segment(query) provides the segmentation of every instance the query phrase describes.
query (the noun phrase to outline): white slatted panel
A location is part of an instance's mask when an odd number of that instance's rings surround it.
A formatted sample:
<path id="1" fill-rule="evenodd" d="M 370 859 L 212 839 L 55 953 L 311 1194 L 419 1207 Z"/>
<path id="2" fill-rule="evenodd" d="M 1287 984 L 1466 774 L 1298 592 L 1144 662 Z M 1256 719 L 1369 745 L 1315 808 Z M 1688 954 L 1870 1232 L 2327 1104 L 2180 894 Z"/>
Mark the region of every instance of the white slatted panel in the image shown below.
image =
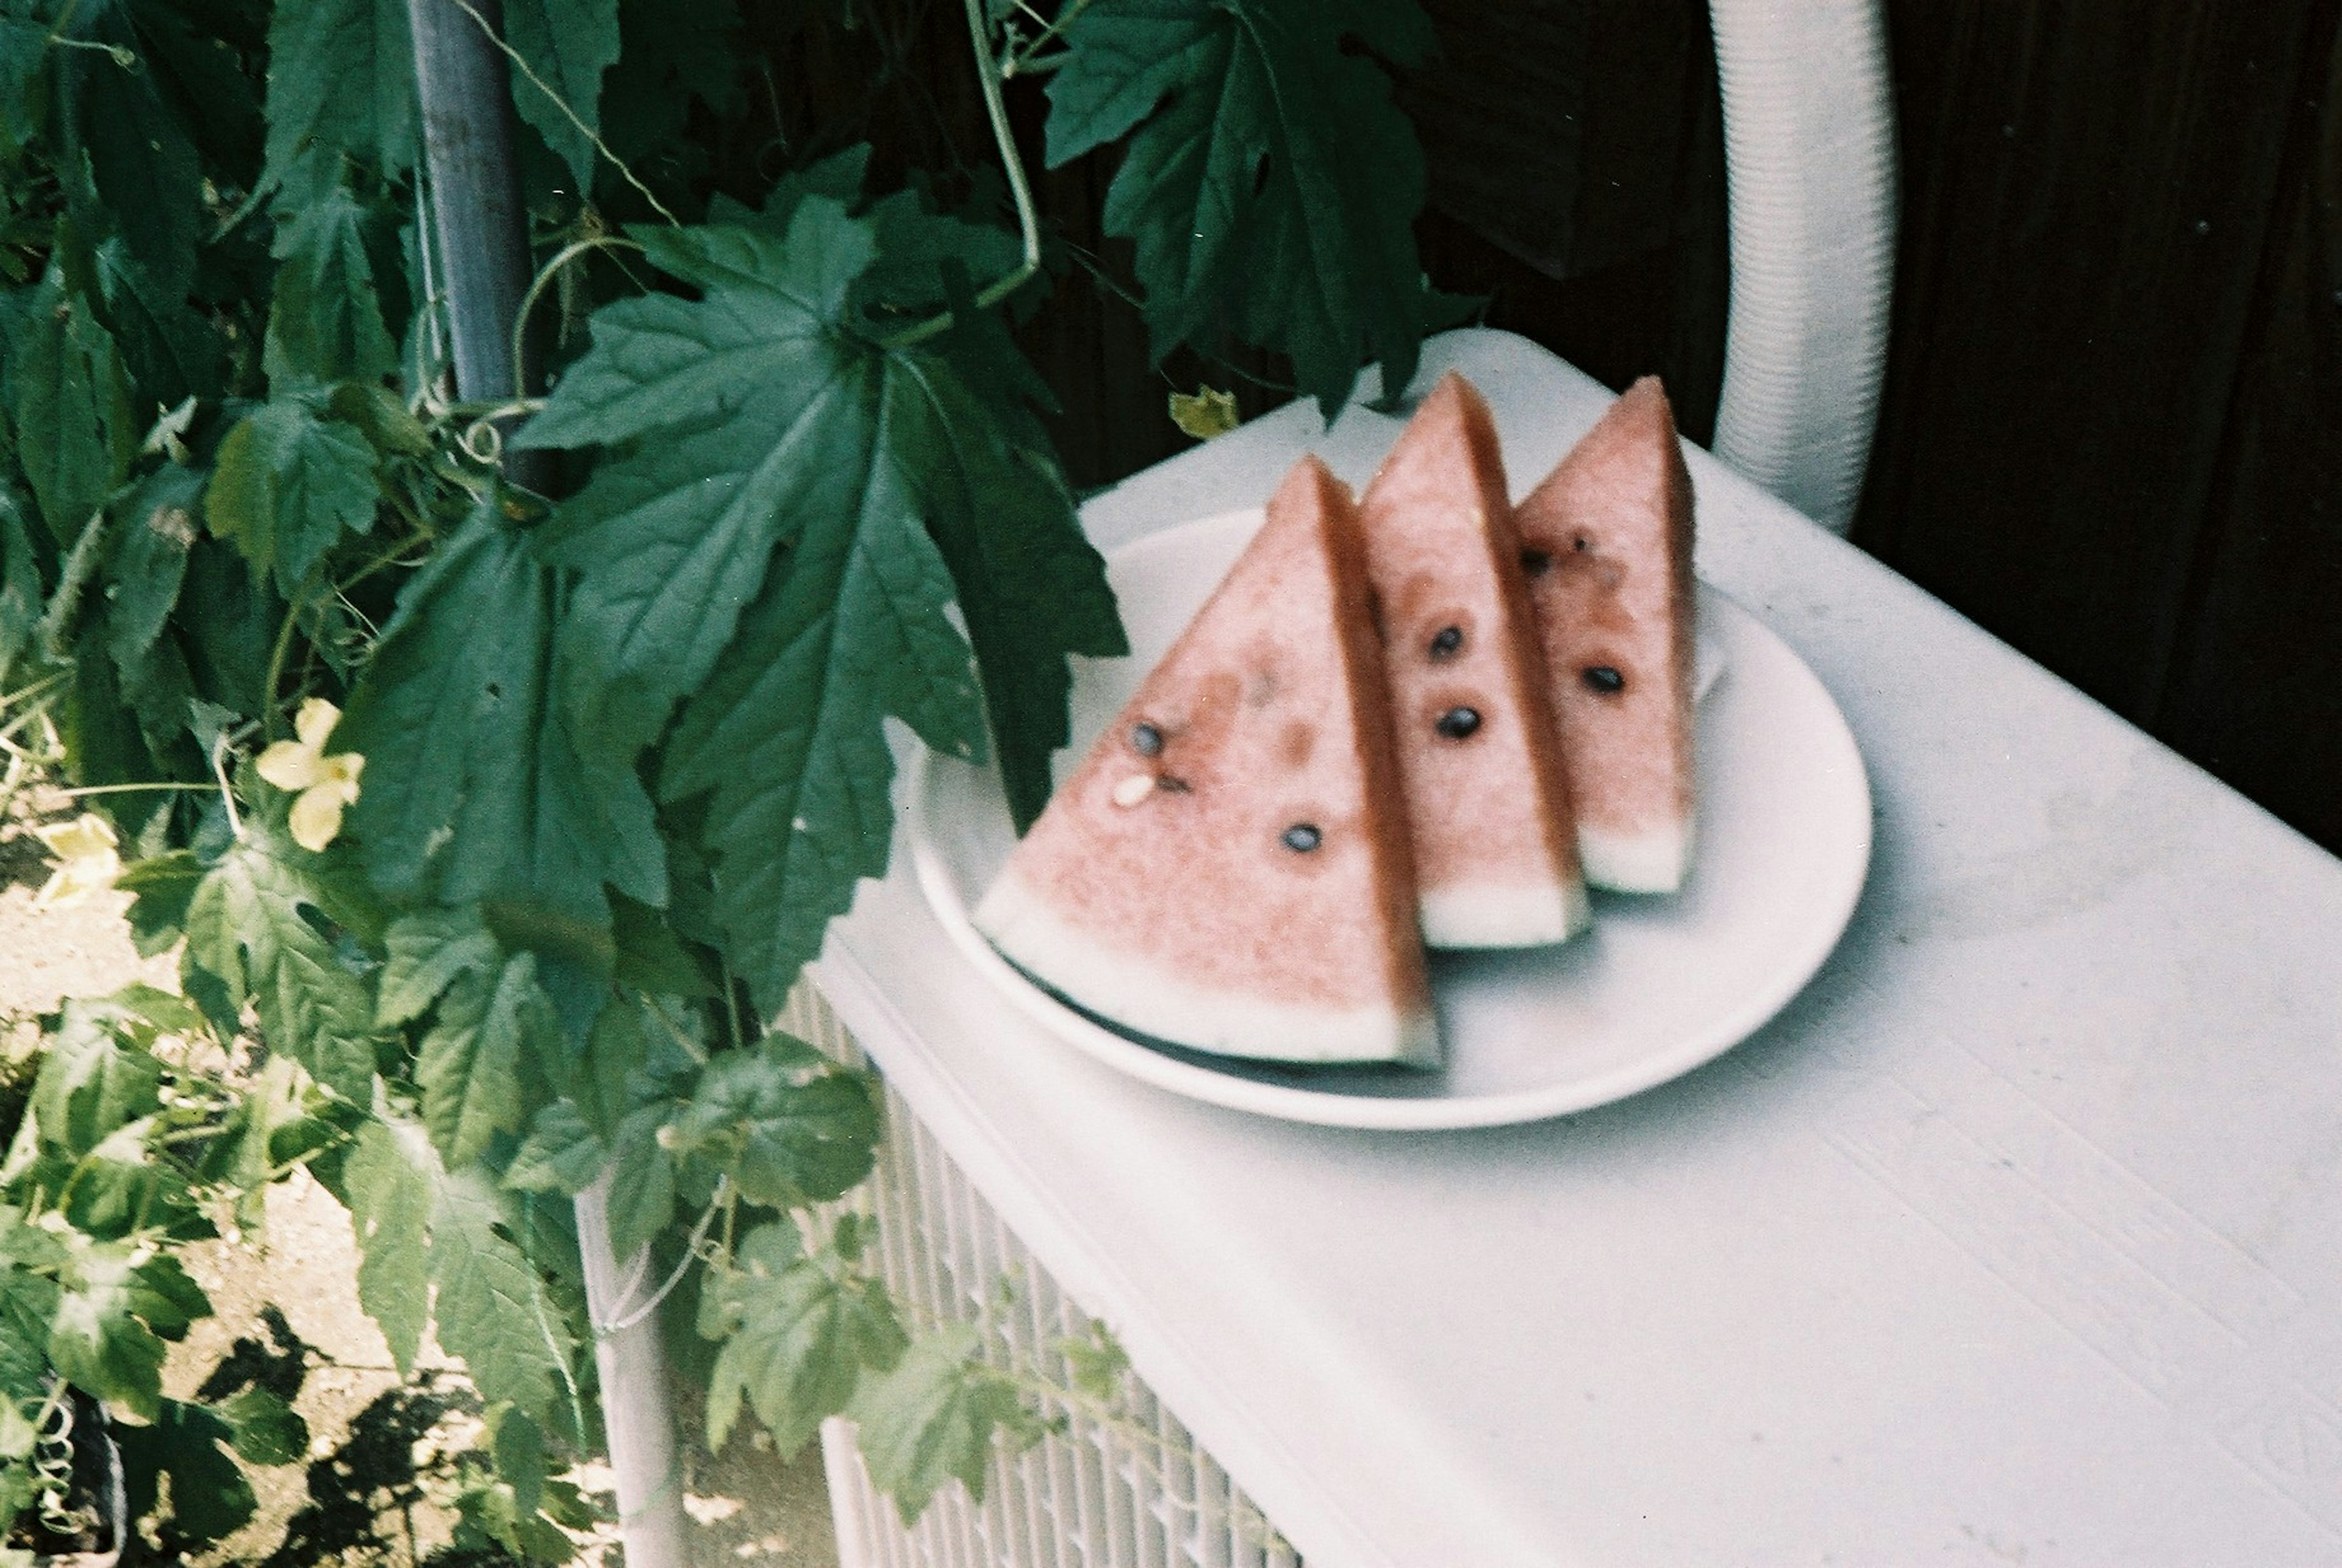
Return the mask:
<path id="1" fill-rule="evenodd" d="M 956 1483 L 937 1496 L 916 1525 L 905 1529 L 893 1504 L 871 1487 L 844 1420 L 825 1423 L 823 1443 L 842 1568 L 1298 1568 L 1299 1558 L 1239 1487 L 1145 1386 L 1133 1380 L 1128 1423 L 1102 1423 L 1065 1403 L 1043 1411 L 1066 1426 L 1013 1460 L 996 1455 L 984 1503 L 976 1505 Z M 1004 1275 L 1016 1284 L 1015 1299 L 995 1313 L 988 1353 L 996 1364 L 1036 1370 L 1052 1383 L 1070 1383 L 1070 1370 L 1058 1343 L 1087 1337 L 1091 1325 L 889 1088 L 876 1174 L 854 1204 L 877 1223 L 874 1256 L 890 1288 L 920 1316 L 941 1321 L 977 1321 Z M 810 986 L 800 986 L 779 1024 L 843 1061 L 864 1060 L 848 1034 Z"/>

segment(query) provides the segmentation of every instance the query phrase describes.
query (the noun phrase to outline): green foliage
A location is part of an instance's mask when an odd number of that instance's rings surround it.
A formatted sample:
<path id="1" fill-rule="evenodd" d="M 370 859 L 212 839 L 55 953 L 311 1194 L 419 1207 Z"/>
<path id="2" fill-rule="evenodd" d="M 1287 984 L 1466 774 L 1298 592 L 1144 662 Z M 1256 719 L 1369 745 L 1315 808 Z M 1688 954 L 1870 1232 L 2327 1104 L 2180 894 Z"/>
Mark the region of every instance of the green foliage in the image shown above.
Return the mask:
<path id="1" fill-rule="evenodd" d="M 1400 64 L 1418 64 L 1430 47 L 1429 27 L 1410 0 L 1349 5 L 1325 0 L 1095 0 L 1071 25 L 1066 63 L 1049 83 L 1048 158 L 1053 168 L 1109 142 L 1129 139 L 1104 209 L 1108 232 L 1135 240 L 1150 333 L 1158 357 L 1180 343 L 1206 344 L 1226 322 L 1246 340 L 1291 355 L 1303 393 L 1314 394 L 1329 418 L 1346 402 L 1361 358 L 1381 359 L 1385 394 L 1396 396 L 1413 375 L 1424 322 L 1424 285 L 1410 225 L 1424 199 L 1422 156 L 1380 67 L 1339 47 L 1346 34 Z"/>
<path id="2" fill-rule="evenodd" d="M 666 903 L 664 857 L 649 797 L 626 762 L 582 746 L 579 731 L 558 699 L 564 668 L 555 637 L 563 619 L 564 584 L 527 534 L 506 525 L 495 507 L 482 507 L 406 583 L 336 742 L 368 757 L 370 770 L 352 820 L 375 884 L 391 897 L 461 904 L 495 897 L 532 903 L 606 925 L 606 884 L 651 906 Z"/>
<path id="3" fill-rule="evenodd" d="M 141 990 L 60 1010 L 0 1162 L 0 1514 L 35 1497 L 43 1420 L 92 1396 L 145 1422 L 124 1445 L 133 1499 L 172 1550 L 210 1541 L 250 1513 L 241 1466 L 291 1463 L 307 1443 L 285 1387 L 244 1377 L 182 1404 L 161 1393 L 164 1348 L 209 1309 L 175 1254 L 220 1223 L 262 1224 L 265 1186 L 306 1165 L 351 1211 L 361 1249 L 358 1291 L 404 1369 L 435 1332 L 487 1400 L 490 1453 L 460 1462 L 458 1547 L 559 1561 L 587 1510 L 560 1473 L 598 1441 L 573 1200 L 601 1202 L 614 1249 L 691 1292 L 709 1349 L 711 1437 L 752 1416 L 789 1448 L 839 1410 L 858 1416 L 872 1472 L 909 1512 L 1037 1429 L 986 1330 L 908 1323 L 861 1254 L 866 1226 L 828 1210 L 870 1176 L 882 1126 L 873 1081 L 766 1027 L 861 881 L 889 864 L 898 727 L 943 753 L 996 759 L 1019 830 L 1046 804 L 1076 657 L 1126 651 L 1115 604 L 1048 433 L 1059 400 L 1016 346 L 1066 256 L 1009 218 L 1026 175 L 1006 145 L 1000 176 L 920 129 L 936 112 L 884 18 L 807 5 L 750 17 L 732 0 L 510 0 L 500 9 L 536 280 L 528 337 L 555 374 L 541 404 L 450 383 L 444 313 L 471 259 L 435 255 L 406 0 L 0 0 L 0 744 L 48 744 L 114 830 L 142 952 L 181 944 L 181 1000 Z M 1154 349 L 1266 346 L 1330 414 L 1370 357 L 1392 391 L 1409 377 L 1432 307 L 1410 235 L 1422 164 L 1384 73 L 1428 47 L 1413 0 L 1064 0 L 1053 9 L 991 0 L 974 11 L 985 95 L 1046 74 L 1049 162 L 1118 147 L 1106 226 L 1129 239 Z M 1066 1347 L 1083 1398 L 1111 1403 L 1124 1363 L 1107 1340 Z M 834 75 L 811 105 L 773 85 L 798 41 Z M 239 1074 L 196 1073 L 251 1031 Z"/>
<path id="4" fill-rule="evenodd" d="M 960 1324 L 936 1332 L 913 1345 L 889 1374 L 866 1385 L 850 1412 L 864 1429 L 862 1454 L 873 1483 L 893 1498 L 906 1524 L 915 1522 L 936 1491 L 955 1477 L 980 1502 L 985 1493 L 996 1442 L 1004 1442 L 1013 1450 L 1038 1440 L 1043 1428 L 1024 1406 L 1013 1381 L 981 1359 L 982 1336 L 975 1325 Z"/>
<path id="5" fill-rule="evenodd" d="M 768 1223 L 744 1236 L 730 1264 L 708 1282 L 701 1300 L 702 1333 L 724 1341 L 712 1374 L 706 1419 L 708 1445 L 719 1451 L 727 1441 L 745 1399 L 784 1454 L 793 1454 L 816 1434 L 822 1420 L 846 1408 L 866 1369 L 883 1373 L 897 1363 L 908 1343 L 884 1291 L 839 1269 L 836 1259 L 801 1255 L 794 1227 Z"/>
<path id="6" fill-rule="evenodd" d="M 321 884 L 315 861 L 292 846 L 255 839 L 232 846 L 206 874 L 188 902 L 185 961 L 191 994 L 200 994 L 205 981 L 223 988 L 231 1007 L 254 1006 L 265 1037 L 294 1054 L 322 1084 L 358 1106 L 370 1104 L 375 1064 L 374 1005 L 366 987 L 313 916 L 333 907 L 333 894 Z"/>
<path id="7" fill-rule="evenodd" d="M 603 75 L 620 58 L 619 0 L 508 0 L 503 11 L 509 41 L 543 85 L 523 79 L 515 84 L 514 98 L 520 115 L 535 128 L 571 171 L 582 190 L 592 187 L 596 155 L 591 137 L 598 133 Z"/>
<path id="8" fill-rule="evenodd" d="M 214 534 L 235 544 L 257 573 L 272 573 L 281 593 L 299 595 L 310 572 L 345 531 L 363 534 L 373 527 L 376 505 L 374 450 L 352 426 L 320 418 L 300 401 L 269 402 L 234 428 L 219 449 L 205 498 L 205 517 Z"/>

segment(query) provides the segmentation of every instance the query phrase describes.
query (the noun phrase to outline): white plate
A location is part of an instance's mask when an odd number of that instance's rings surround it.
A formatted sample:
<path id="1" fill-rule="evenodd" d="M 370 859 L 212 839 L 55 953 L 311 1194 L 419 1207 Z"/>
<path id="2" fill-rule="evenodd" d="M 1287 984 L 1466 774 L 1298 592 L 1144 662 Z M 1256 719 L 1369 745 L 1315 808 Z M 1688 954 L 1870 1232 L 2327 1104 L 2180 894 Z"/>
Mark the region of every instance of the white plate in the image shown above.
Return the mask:
<path id="1" fill-rule="evenodd" d="M 1121 1034 L 1064 1005 L 1001 958 L 970 924 L 969 912 L 1016 844 L 996 772 L 930 752 L 915 780 L 910 841 L 921 887 L 959 950 L 1016 1005 L 1075 1047 L 1141 1079 L 1200 1100 L 1298 1122 L 1374 1128 L 1448 1128 L 1525 1123 L 1595 1106 L 1654 1086 L 1712 1059 L 1756 1030 L 1807 983 L 1843 933 L 1867 874 L 1873 819 L 1860 754 L 1835 702 L 1798 657 L 1748 612 L 1703 584 L 1701 638 L 1723 670 L 1700 706 L 1696 748 L 1700 803 L 1696 867 L 1684 891 L 1668 896 L 1594 894 L 1595 929 L 1557 948 L 1432 955 L 1432 982 L 1448 1064 L 1436 1072 L 1393 1066 L 1292 1067 L 1182 1052 Z M 1135 653 L 1128 659 L 1077 663 L 1072 705 L 1073 744 L 1057 757 L 1061 775 L 1119 710 L 1220 579 L 1262 520 L 1256 509 L 1185 524 L 1125 547 L 1108 564 Z"/>

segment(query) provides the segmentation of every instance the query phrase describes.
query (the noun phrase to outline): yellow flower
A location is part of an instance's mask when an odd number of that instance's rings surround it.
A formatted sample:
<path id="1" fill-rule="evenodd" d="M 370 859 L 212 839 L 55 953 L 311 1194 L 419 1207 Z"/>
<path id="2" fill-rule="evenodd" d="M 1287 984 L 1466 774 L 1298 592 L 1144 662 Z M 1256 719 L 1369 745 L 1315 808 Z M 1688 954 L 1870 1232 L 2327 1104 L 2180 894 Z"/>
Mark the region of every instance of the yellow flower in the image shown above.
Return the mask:
<path id="1" fill-rule="evenodd" d="M 85 813 L 69 823 L 39 827 L 34 830 L 56 861 L 54 872 L 34 901 L 37 908 L 68 904 L 112 886 L 122 869 L 117 837 L 109 822 L 95 814 Z"/>
<path id="2" fill-rule="evenodd" d="M 325 744 L 340 718 L 338 708 L 321 698 L 306 700 L 295 719 L 297 740 L 275 742 L 262 752 L 255 765 L 262 779 L 282 790 L 299 793 L 290 813 L 290 827 L 295 842 L 314 853 L 324 850 L 338 834 L 345 807 L 359 799 L 364 756 L 356 752 L 325 755 Z"/>

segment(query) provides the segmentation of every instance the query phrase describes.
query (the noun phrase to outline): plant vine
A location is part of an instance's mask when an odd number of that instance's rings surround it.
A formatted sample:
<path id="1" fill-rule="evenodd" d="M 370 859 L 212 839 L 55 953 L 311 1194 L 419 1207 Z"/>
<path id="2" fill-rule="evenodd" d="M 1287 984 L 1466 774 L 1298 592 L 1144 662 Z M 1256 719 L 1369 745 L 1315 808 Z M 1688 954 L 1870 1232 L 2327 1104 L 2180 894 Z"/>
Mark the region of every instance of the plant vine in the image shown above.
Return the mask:
<path id="1" fill-rule="evenodd" d="M 982 1490 L 995 1456 L 1069 1418 L 1119 1421 L 1119 1373 L 1069 1390 L 985 1326 L 922 1321 L 880 1283 L 850 1198 L 870 1176 L 882 1125 L 873 1079 L 772 1024 L 858 882 L 887 865 L 893 719 L 932 747 L 994 763 L 1020 823 L 1039 810 L 1066 728 L 1068 659 L 1124 651 L 1117 614 L 1049 434 L 1055 399 L 1016 337 L 1069 265 L 1142 317 L 1156 353 L 1263 353 L 1331 416 L 1366 363 L 1399 386 L 1438 311 L 1415 257 L 1422 163 L 1388 79 L 1430 42 L 1413 0 L 966 0 L 936 30 L 964 31 L 993 168 L 972 171 L 920 127 L 958 124 L 907 60 L 918 0 L 878 22 L 816 0 L 751 12 L 728 0 L 530 0 L 495 26 L 468 0 L 451 0 L 509 64 L 535 265 L 512 336 L 557 301 L 551 389 L 481 404 L 447 394 L 439 239 L 417 161 L 417 93 L 403 6 L 373 0 L 0 0 L 0 733 L 10 792 L 52 770 L 75 817 L 45 826 L 55 899 L 120 886 L 142 947 L 179 953 L 179 994 L 138 989 L 62 1006 L 0 1134 L 0 1517 L 61 1513 L 55 1433 L 75 1396 L 145 1422 L 123 1447 L 130 1493 L 180 1548 L 239 1523 L 239 1464 L 285 1462 L 290 1413 L 252 1385 L 180 1403 L 161 1393 L 161 1348 L 211 1308 L 176 1258 L 226 1215 L 256 1234 L 267 1185 L 306 1169 L 351 1213 L 364 1246 L 358 1291 L 405 1372 L 428 1332 L 464 1360 L 497 1442 L 466 1518 L 511 1557 L 557 1559 L 583 1505 L 549 1479 L 603 1443 L 595 1343 L 656 1313 L 694 1325 L 714 1445 L 751 1417 L 789 1450 L 841 1411 L 857 1417 L 871 1473 L 911 1517 L 946 1484 Z M 1116 263 L 1053 235 L 1027 165 L 1106 156 Z M 572 1199 L 601 1181 L 626 1280 L 606 1322 L 587 1312 Z M 866 97 L 784 91 L 816 54 Z M 1009 95 L 1030 77 L 1040 145 L 1020 140 Z M 242 1078 L 198 1069 L 241 1040 L 254 1065 Z M 516 453 L 543 453 L 544 492 L 514 482 Z"/>

